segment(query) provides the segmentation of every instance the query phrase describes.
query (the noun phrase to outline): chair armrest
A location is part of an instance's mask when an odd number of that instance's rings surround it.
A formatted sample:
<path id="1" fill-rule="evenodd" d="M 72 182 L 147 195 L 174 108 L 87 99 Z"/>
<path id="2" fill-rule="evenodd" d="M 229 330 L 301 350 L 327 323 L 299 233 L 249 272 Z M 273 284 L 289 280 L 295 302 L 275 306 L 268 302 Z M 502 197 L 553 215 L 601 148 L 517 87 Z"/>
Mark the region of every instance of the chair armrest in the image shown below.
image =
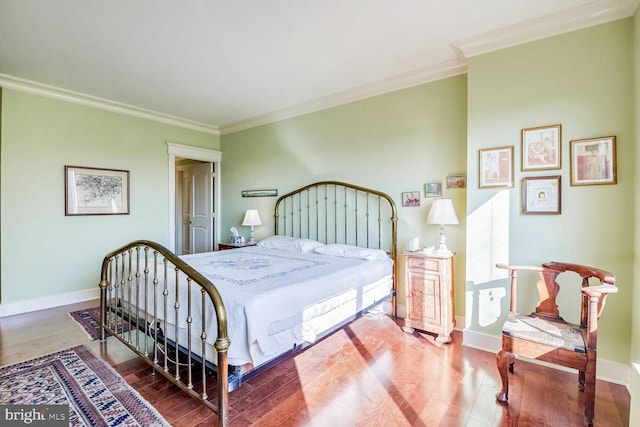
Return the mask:
<path id="1" fill-rule="evenodd" d="M 597 330 L 597 322 L 600 317 L 601 316 L 605 306 L 606 298 L 610 293 L 616 293 L 618 289 L 615 285 L 604 284 L 597 286 L 586 286 L 581 289 L 582 294 L 588 297 L 588 301 L 586 300 L 583 302 L 584 306 L 583 310 L 587 308 L 587 313 L 582 314 L 581 324 L 585 324 L 587 322 L 589 331 Z"/>
<path id="2" fill-rule="evenodd" d="M 602 285 L 581 288 L 581 292 L 586 295 L 592 297 L 599 297 L 603 294 L 617 293 L 618 289 L 615 285 L 604 284 Z"/>
<path id="3" fill-rule="evenodd" d="M 544 270 L 544 268 L 539 266 L 523 265 L 510 265 L 499 263 L 495 265 L 497 268 L 511 270 L 516 271 L 520 270 L 529 271 L 539 272 Z"/>

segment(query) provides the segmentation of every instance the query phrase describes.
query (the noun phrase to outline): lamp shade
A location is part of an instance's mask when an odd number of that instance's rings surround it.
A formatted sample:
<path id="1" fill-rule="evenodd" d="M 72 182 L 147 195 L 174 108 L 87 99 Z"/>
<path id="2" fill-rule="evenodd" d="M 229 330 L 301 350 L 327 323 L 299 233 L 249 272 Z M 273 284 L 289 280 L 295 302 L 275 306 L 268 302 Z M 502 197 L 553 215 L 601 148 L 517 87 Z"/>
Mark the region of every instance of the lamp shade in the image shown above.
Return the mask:
<path id="1" fill-rule="evenodd" d="M 246 211 L 244 219 L 242 223 L 243 226 L 255 226 L 262 225 L 260 217 L 258 211 L 255 209 L 248 209 Z"/>
<path id="2" fill-rule="evenodd" d="M 459 224 L 458 218 L 457 216 L 451 199 L 436 199 L 432 205 L 427 218 L 427 224 L 437 224 L 442 225 L 455 224 Z"/>

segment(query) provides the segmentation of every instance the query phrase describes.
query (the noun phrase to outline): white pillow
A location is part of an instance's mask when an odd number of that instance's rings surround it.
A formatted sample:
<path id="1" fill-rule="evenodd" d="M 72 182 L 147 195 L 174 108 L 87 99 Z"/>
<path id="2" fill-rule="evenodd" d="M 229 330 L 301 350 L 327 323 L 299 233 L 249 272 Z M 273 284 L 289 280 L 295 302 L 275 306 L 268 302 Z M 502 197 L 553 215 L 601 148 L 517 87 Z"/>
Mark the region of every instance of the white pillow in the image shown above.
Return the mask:
<path id="1" fill-rule="evenodd" d="M 325 244 L 314 240 L 280 235 L 276 235 L 264 239 L 258 242 L 257 246 L 268 248 L 302 252 L 310 252 L 319 247 L 323 246 Z"/>
<path id="2" fill-rule="evenodd" d="M 366 248 L 343 244 L 328 244 L 314 249 L 315 253 L 334 256 L 367 260 L 382 259 L 387 259 L 389 258 L 386 252 L 382 250 Z"/>

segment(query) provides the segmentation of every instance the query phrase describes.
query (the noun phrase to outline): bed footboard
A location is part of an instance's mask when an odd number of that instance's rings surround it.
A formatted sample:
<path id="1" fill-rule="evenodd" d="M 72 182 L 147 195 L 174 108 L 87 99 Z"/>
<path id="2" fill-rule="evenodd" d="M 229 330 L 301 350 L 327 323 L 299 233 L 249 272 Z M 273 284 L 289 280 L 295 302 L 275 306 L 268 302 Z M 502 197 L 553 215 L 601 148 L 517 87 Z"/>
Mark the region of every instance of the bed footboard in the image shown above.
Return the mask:
<path id="1" fill-rule="evenodd" d="M 107 334 L 115 337 L 138 355 L 149 365 L 183 390 L 218 414 L 219 425 L 228 426 L 228 349 L 230 344 L 227 328 L 227 314 L 219 292 L 211 282 L 163 246 L 151 241 L 139 240 L 130 243 L 106 255 L 102 263 L 100 287 L 100 341 L 106 340 Z M 216 395 L 213 400 L 208 397 L 208 367 L 200 361 L 207 360 L 207 330 L 205 322 L 207 310 L 214 310 L 217 323 L 217 336 L 214 344 L 217 354 Z M 202 345 L 199 349 L 192 348 L 190 341 L 184 344 L 174 342 L 176 348 L 185 348 L 186 352 L 172 354 L 172 346 L 167 343 L 166 332 L 173 327 L 177 329 L 179 324 L 186 324 L 190 335 L 199 334 Z M 179 286 L 187 292 L 186 307 L 182 307 L 177 298 L 169 299 L 170 292 L 179 295 Z M 201 325 L 193 325 L 193 318 L 201 318 Z"/>

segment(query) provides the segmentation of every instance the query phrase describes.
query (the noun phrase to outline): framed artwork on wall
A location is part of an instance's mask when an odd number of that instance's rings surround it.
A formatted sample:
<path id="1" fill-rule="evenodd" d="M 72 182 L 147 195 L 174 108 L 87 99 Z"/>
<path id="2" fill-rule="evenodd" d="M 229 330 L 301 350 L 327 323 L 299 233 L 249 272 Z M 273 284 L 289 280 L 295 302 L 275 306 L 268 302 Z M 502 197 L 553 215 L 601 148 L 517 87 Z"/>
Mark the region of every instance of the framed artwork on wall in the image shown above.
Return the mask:
<path id="1" fill-rule="evenodd" d="M 554 176 L 543 176 L 527 177 L 523 178 L 522 193 L 523 206 L 522 211 L 525 214 L 561 214 L 561 175 Z"/>
<path id="2" fill-rule="evenodd" d="M 451 176 L 447 176 L 446 182 L 446 186 L 448 189 L 465 188 L 466 184 L 466 176 L 462 175 L 449 175 Z"/>
<path id="3" fill-rule="evenodd" d="M 591 185 L 617 184 L 616 136 L 604 137 L 571 141 L 570 149 L 571 153 L 571 186 Z"/>
<path id="4" fill-rule="evenodd" d="M 442 195 L 442 183 L 440 182 L 434 182 L 430 183 L 426 183 L 425 186 L 425 197 L 441 197 Z"/>
<path id="5" fill-rule="evenodd" d="M 479 149 L 479 188 L 486 188 L 513 187 L 513 158 L 514 146 L 505 146 L 501 147 Z"/>
<path id="6" fill-rule="evenodd" d="M 264 190 L 243 190 L 241 193 L 242 197 L 276 197 L 277 195 L 277 189 L 266 189 Z"/>
<path id="7" fill-rule="evenodd" d="M 402 195 L 402 206 L 405 207 L 415 207 L 420 206 L 420 192 L 418 191 L 413 191 L 411 192 L 403 192 Z"/>
<path id="8" fill-rule="evenodd" d="M 126 215 L 130 214 L 129 203 L 129 171 L 125 170 L 93 168 L 89 167 L 65 166 L 65 216 L 88 215 Z"/>
<path id="9" fill-rule="evenodd" d="M 522 131 L 522 171 L 544 170 L 557 169 L 561 169 L 561 143 L 562 133 L 560 124 L 524 129 Z"/>

